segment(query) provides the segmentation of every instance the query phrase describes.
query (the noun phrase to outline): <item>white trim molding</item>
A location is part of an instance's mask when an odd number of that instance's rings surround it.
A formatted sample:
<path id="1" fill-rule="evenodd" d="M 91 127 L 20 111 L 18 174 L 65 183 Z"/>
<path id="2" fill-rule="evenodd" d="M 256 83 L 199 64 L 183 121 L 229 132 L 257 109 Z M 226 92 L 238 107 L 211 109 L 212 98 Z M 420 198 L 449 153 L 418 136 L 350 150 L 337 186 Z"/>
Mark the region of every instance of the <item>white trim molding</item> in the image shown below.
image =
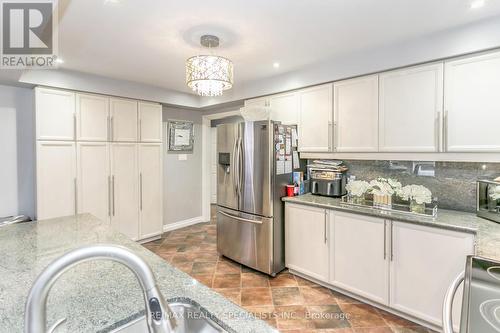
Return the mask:
<path id="1" fill-rule="evenodd" d="M 166 232 L 171 231 L 189 226 L 200 223 L 205 223 L 210 221 L 203 218 L 205 217 L 201 216 L 197 216 L 199 217 L 196 217 L 167 224 L 163 225 L 163 232 Z"/>

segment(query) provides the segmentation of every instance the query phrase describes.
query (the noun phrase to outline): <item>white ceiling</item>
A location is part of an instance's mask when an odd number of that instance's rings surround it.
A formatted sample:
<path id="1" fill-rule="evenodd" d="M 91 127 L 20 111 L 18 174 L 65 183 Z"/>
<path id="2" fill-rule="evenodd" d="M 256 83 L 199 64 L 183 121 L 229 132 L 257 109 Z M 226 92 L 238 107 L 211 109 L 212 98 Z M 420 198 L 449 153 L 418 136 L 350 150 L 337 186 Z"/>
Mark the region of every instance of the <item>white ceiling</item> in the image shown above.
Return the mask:
<path id="1" fill-rule="evenodd" d="M 221 39 L 221 47 L 216 52 L 233 60 L 235 69 L 235 89 L 247 82 L 262 79 L 312 65 L 331 57 L 413 38 L 500 15 L 500 0 L 488 0 L 483 8 L 470 10 L 471 0 L 249 0 L 99 0 L 61 1 L 59 36 L 60 55 L 64 60 L 63 68 L 146 84 L 179 91 L 186 92 L 184 66 L 185 58 L 203 52 L 197 41 L 202 34 L 217 34 Z M 280 68 L 276 69 L 271 65 L 276 61 L 280 62 Z"/>

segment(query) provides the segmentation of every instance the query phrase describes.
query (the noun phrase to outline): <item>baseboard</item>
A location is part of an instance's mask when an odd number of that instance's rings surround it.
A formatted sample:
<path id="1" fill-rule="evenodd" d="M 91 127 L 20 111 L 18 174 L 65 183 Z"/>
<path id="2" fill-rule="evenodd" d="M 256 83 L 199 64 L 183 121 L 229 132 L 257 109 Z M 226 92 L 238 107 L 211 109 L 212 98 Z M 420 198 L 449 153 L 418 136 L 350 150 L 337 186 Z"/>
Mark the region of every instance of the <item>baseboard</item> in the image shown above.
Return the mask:
<path id="1" fill-rule="evenodd" d="M 200 223 L 207 222 L 203 216 L 200 216 L 196 217 L 180 221 L 164 225 L 163 228 L 163 232 L 166 232 L 182 228 L 196 224 Z"/>

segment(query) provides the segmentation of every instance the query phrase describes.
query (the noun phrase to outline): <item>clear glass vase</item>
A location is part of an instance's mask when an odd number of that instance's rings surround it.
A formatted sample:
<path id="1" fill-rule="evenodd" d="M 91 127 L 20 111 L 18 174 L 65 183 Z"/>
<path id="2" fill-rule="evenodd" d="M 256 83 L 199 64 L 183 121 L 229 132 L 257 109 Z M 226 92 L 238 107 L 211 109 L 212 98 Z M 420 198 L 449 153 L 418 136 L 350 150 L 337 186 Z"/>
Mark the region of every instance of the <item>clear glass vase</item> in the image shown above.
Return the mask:
<path id="1" fill-rule="evenodd" d="M 364 205 L 365 203 L 365 196 L 363 195 L 359 196 L 351 195 L 351 200 L 353 204 Z"/>
<path id="2" fill-rule="evenodd" d="M 424 214 L 425 212 L 425 203 L 421 203 L 421 204 L 416 202 L 416 200 L 411 200 L 410 205 L 410 211 L 414 213 L 420 214 Z"/>

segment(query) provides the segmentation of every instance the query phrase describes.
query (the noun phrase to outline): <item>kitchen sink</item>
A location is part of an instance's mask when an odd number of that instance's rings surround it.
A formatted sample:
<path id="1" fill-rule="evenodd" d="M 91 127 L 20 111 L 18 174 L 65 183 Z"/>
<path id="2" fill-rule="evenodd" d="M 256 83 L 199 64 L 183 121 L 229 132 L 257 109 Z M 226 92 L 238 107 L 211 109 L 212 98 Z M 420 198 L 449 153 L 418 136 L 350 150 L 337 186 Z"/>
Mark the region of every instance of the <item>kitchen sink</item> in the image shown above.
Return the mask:
<path id="1" fill-rule="evenodd" d="M 186 300 L 175 302 L 168 302 L 169 306 L 177 321 L 178 326 L 175 333 L 215 333 L 230 332 L 215 322 L 215 317 L 192 301 L 187 299 Z M 144 333 L 149 331 L 146 323 L 146 318 L 142 316 L 110 331 L 113 333 Z"/>

